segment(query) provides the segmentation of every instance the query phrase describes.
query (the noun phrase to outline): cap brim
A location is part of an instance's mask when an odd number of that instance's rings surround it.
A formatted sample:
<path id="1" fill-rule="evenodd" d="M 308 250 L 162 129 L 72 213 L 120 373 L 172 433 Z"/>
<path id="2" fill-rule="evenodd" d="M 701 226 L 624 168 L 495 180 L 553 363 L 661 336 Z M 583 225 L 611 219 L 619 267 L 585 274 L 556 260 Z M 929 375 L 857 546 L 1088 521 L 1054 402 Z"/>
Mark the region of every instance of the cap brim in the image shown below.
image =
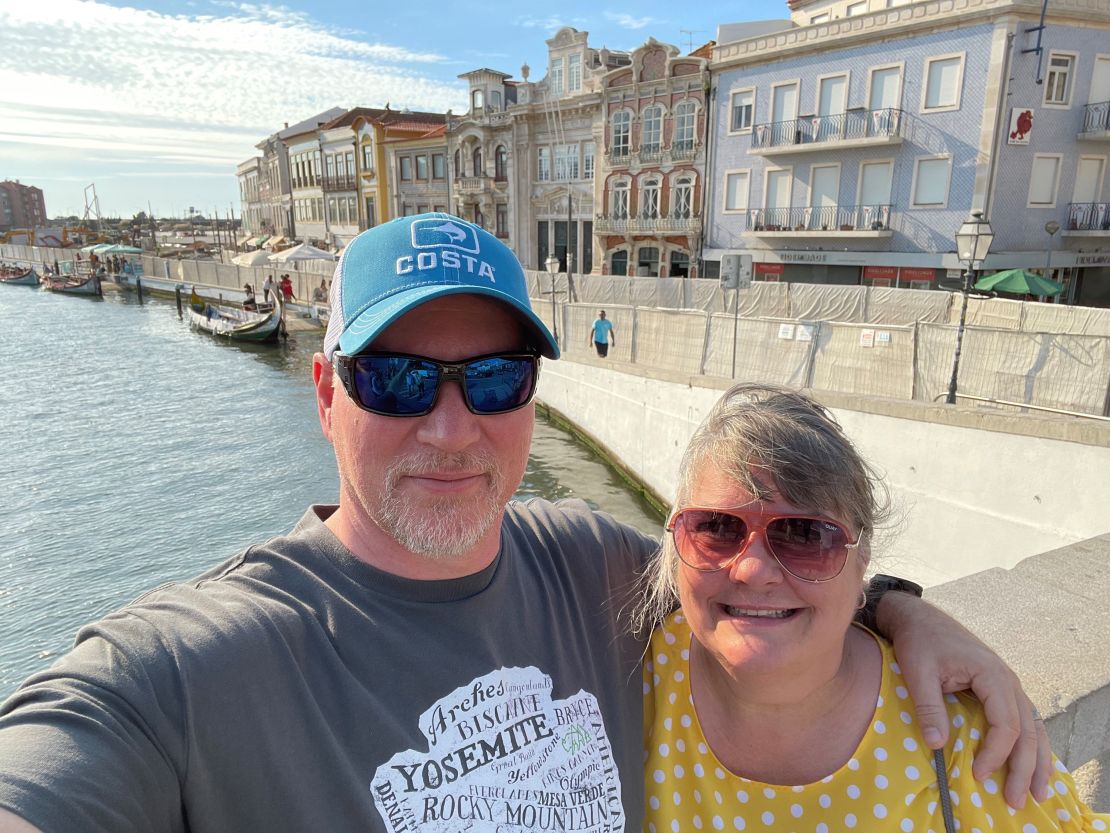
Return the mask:
<path id="1" fill-rule="evenodd" d="M 485 296 L 502 302 L 510 307 L 532 337 L 533 344 L 545 358 L 559 359 L 560 351 L 557 342 L 541 319 L 530 309 L 511 296 L 492 288 L 478 287 L 471 285 L 426 285 L 399 292 L 385 300 L 366 309 L 349 324 L 339 339 L 338 348 L 347 355 L 354 355 L 364 350 L 396 320 L 414 308 L 435 298 L 458 294 L 468 294 Z"/>

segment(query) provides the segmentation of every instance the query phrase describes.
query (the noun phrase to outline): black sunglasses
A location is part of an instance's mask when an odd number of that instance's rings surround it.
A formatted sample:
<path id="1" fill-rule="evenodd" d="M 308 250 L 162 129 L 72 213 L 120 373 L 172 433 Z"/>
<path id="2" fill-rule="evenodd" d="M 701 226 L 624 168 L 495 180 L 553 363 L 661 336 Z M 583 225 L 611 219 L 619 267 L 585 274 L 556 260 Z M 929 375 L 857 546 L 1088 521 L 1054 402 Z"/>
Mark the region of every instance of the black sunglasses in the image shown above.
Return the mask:
<path id="1" fill-rule="evenodd" d="M 336 352 L 332 363 L 349 396 L 361 409 L 380 415 L 404 417 L 427 415 L 434 407 L 443 381 L 460 381 L 466 406 L 472 413 L 483 415 L 507 413 L 521 408 L 533 398 L 537 382 L 540 357 L 532 353 L 502 353 L 479 356 L 456 363 L 442 362 L 422 356 L 394 353 L 368 353 L 351 356 Z"/>

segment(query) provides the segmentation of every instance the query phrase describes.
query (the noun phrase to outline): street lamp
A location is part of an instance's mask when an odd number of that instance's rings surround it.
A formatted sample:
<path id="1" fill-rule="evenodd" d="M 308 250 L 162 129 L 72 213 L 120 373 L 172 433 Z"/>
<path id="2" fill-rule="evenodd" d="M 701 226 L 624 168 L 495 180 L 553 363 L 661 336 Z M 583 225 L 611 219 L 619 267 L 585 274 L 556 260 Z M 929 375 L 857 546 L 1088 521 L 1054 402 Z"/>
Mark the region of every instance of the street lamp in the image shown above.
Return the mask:
<path id="1" fill-rule="evenodd" d="M 1054 236 L 1061 228 L 1060 224 L 1055 221 L 1051 220 L 1045 223 L 1044 230 L 1050 237 L 1050 241 L 1046 256 L 1046 264 L 1044 277 L 1048 280 L 1052 280 L 1051 273 L 1051 256 L 1054 243 Z"/>
<path id="2" fill-rule="evenodd" d="M 556 305 L 556 276 L 559 270 L 559 260 L 551 253 L 545 261 L 545 267 L 551 278 L 551 298 L 552 318 L 553 332 L 557 345 L 559 341 L 557 322 Z"/>
<path id="3" fill-rule="evenodd" d="M 952 372 L 946 400 L 946 404 L 955 404 L 959 364 L 965 327 L 968 300 L 976 267 L 986 258 L 993 240 L 994 234 L 989 222 L 980 211 L 974 211 L 956 233 L 957 254 L 960 261 L 967 264 L 962 290 L 962 302 Z"/>

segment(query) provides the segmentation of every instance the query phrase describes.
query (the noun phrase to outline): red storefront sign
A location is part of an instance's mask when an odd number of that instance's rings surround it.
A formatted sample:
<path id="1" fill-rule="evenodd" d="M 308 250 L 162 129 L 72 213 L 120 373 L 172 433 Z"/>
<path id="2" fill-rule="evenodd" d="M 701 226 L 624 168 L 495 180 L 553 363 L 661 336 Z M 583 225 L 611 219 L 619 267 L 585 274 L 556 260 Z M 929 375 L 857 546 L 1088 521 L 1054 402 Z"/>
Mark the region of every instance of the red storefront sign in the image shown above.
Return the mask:
<path id="1" fill-rule="evenodd" d="M 754 263 L 754 272 L 761 274 L 774 274 L 779 275 L 784 273 L 784 263 Z"/>
<path id="2" fill-rule="evenodd" d="M 897 267 L 887 266 L 863 266 L 863 280 L 892 280 L 896 278 L 897 272 Z"/>
<path id="3" fill-rule="evenodd" d="M 935 270 L 931 268 L 907 267 L 903 267 L 900 272 L 900 279 L 905 282 L 914 281 L 927 281 L 931 282 L 935 280 Z"/>

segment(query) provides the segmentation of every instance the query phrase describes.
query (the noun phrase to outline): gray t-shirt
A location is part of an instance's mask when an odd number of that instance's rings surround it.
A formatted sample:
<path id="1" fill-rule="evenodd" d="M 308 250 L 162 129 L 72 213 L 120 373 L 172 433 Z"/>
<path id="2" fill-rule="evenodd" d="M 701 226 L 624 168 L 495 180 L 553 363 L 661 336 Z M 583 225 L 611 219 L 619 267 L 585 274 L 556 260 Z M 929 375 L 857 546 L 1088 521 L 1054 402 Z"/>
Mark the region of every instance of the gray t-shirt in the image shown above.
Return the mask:
<path id="1" fill-rule="evenodd" d="M 500 554 L 485 571 L 456 580 L 414 581 L 383 573 L 354 558 L 321 522 L 333 509 L 312 507 L 291 534 L 249 549 L 191 582 L 159 588 L 80 632 L 74 651 L 31 679 L 0 708 L 0 803 L 49 833 L 61 831 L 394 831 L 639 830 L 642 817 L 641 682 L 638 668 L 644 644 L 628 635 L 617 617 L 634 575 L 657 543 L 576 501 L 557 505 L 540 500 L 510 504 L 503 521 Z"/>

